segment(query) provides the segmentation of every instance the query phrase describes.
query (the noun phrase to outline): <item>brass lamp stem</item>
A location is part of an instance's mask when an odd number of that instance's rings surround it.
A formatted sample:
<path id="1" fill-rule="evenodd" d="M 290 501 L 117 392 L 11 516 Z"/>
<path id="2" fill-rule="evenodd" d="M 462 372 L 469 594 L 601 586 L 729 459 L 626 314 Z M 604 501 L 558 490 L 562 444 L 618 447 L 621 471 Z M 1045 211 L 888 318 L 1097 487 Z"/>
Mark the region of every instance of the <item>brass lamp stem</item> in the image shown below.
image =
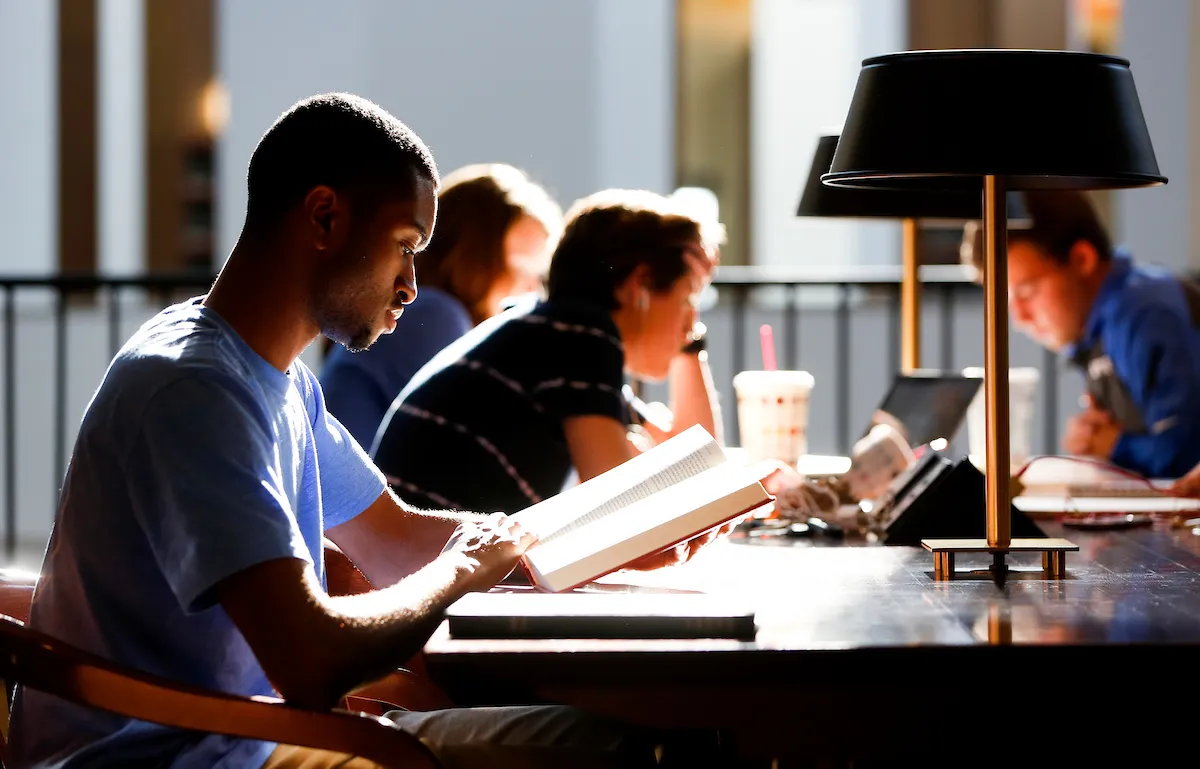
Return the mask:
<path id="1" fill-rule="evenodd" d="M 1010 447 L 1007 246 L 1004 179 L 989 175 L 984 177 L 983 218 L 985 241 L 985 394 L 986 428 L 986 521 L 987 542 L 990 548 L 1007 550 L 1011 543 Z M 1002 566 L 1002 558 L 996 565 Z"/>
<path id="2" fill-rule="evenodd" d="M 905 218 L 902 222 L 903 249 L 902 254 L 901 313 L 901 368 L 903 373 L 909 374 L 920 367 L 920 294 L 918 257 L 919 231 L 917 219 Z"/>

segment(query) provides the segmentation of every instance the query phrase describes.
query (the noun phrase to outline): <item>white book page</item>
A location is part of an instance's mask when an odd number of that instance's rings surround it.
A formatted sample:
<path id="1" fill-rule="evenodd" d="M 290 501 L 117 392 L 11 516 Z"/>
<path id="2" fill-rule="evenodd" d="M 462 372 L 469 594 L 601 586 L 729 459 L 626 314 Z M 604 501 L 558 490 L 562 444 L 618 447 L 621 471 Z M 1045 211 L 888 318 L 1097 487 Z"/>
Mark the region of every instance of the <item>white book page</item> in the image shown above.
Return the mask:
<path id="1" fill-rule="evenodd" d="M 724 463 L 726 459 L 722 448 L 703 427 L 694 426 L 648 451 L 633 458 L 605 473 L 575 486 L 517 513 L 513 517 L 525 528 L 540 538 L 531 550 L 558 536 L 584 526 L 682 481 Z"/>
<path id="2" fill-rule="evenodd" d="M 651 498 L 645 498 L 615 513 L 598 520 L 586 530 L 578 529 L 549 543 L 543 542 L 526 551 L 525 558 L 532 571 L 553 590 L 563 589 L 589 580 L 638 558 L 717 525 L 744 511 L 765 503 L 770 499 L 752 469 L 728 463 L 674 485 Z"/>

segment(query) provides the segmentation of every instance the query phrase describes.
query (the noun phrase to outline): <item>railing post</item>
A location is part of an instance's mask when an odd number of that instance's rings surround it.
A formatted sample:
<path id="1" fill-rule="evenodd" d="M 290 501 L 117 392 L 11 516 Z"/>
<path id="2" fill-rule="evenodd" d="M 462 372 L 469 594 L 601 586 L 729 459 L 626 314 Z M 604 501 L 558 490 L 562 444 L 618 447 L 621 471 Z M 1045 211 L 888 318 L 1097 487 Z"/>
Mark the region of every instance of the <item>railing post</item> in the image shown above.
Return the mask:
<path id="1" fill-rule="evenodd" d="M 797 284 L 793 284 L 785 288 L 785 301 L 783 318 L 785 347 L 785 369 L 794 370 L 799 367 L 798 350 L 798 339 L 799 335 L 798 322 L 798 298 L 799 288 Z"/>
<path id="2" fill-rule="evenodd" d="M 896 293 L 892 293 L 889 286 L 889 307 L 887 323 L 888 329 L 888 375 L 890 376 L 901 370 L 901 329 L 903 325 L 901 307 L 900 288 Z M 906 373 L 908 373 L 906 362 Z"/>
<path id="3" fill-rule="evenodd" d="M 16 478 L 16 399 L 15 350 L 16 340 L 15 329 L 16 315 L 15 310 L 16 292 L 13 284 L 5 284 L 4 356 L 5 383 L 4 388 L 5 456 L 5 554 L 10 560 L 15 557 L 17 546 Z"/>
<path id="4" fill-rule="evenodd" d="M 55 477 L 54 492 L 51 498 L 57 502 L 65 469 L 66 420 L 67 398 L 66 376 L 67 372 L 67 286 L 58 283 L 55 309 L 54 376 L 54 442 L 53 465 Z"/>
<path id="5" fill-rule="evenodd" d="M 953 332 L 954 298 L 954 290 L 952 285 L 948 284 L 942 287 L 940 301 L 940 357 L 942 369 L 946 371 L 952 371 L 954 364 L 954 356 L 953 352 L 954 340 Z"/>
<path id="6" fill-rule="evenodd" d="M 1041 377 L 1045 402 L 1045 411 L 1043 421 L 1043 436 L 1044 448 L 1043 453 L 1053 454 L 1058 452 L 1059 435 L 1058 412 L 1058 358 L 1056 353 L 1049 349 L 1043 349 L 1042 373 Z"/>
<path id="7" fill-rule="evenodd" d="M 110 358 L 114 358 L 122 345 L 122 339 L 120 333 L 121 314 L 120 305 L 120 284 L 115 283 L 109 286 L 108 295 L 109 299 L 108 310 L 108 329 Z"/>
<path id="8" fill-rule="evenodd" d="M 850 286 L 844 283 L 839 285 L 839 298 L 837 310 L 835 339 L 836 399 L 837 429 L 839 453 L 848 455 L 851 450 L 850 427 L 850 392 L 852 388 L 850 377 L 851 372 L 849 344 L 850 330 Z"/>
<path id="9" fill-rule="evenodd" d="M 746 290 L 744 286 L 737 285 L 733 292 L 732 341 L 733 339 L 732 354 L 733 371 L 735 375 L 745 369 L 745 320 Z M 733 426 L 732 435 L 738 436 L 738 445 L 740 445 L 740 430 L 738 418 L 737 395 L 734 391 L 732 414 Z"/>

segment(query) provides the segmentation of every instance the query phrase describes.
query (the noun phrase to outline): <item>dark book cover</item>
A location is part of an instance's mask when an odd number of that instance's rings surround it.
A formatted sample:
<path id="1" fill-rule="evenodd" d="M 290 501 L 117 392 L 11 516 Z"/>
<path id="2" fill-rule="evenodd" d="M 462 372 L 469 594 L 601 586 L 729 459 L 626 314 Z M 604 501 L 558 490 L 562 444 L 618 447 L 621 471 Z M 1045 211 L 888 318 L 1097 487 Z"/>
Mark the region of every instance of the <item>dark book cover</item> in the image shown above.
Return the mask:
<path id="1" fill-rule="evenodd" d="M 707 594 L 578 592 L 560 593 L 526 592 L 469 593 L 449 608 L 446 614 L 451 638 L 460 639 L 660 639 L 721 638 L 753 640 L 756 632 L 754 609 L 743 602 Z"/>

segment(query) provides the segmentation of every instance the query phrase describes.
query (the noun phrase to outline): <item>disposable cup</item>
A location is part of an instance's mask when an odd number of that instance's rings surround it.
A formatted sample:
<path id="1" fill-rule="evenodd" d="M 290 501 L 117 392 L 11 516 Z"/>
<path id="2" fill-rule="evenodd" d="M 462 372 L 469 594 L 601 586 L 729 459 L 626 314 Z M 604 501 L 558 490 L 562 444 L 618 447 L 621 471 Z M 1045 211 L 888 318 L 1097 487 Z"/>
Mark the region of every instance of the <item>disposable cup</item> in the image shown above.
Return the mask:
<path id="1" fill-rule="evenodd" d="M 1034 413 L 1040 380 L 1040 371 L 1033 367 L 1012 367 L 1009 372 L 1009 395 L 1010 467 L 1014 472 L 1028 460 L 1032 453 L 1032 435 L 1034 427 Z M 968 452 L 978 463 L 986 458 L 986 426 L 985 391 L 982 385 L 969 406 L 967 415 L 968 429 Z M 963 370 L 965 376 L 983 378 L 984 372 L 981 367 L 971 367 Z"/>
<path id="2" fill-rule="evenodd" d="M 751 370 L 739 372 L 732 380 L 736 395 L 740 444 L 750 462 L 766 459 L 775 459 L 794 465 L 807 451 L 807 434 L 810 400 L 815 381 L 811 373 L 795 370 Z"/>

